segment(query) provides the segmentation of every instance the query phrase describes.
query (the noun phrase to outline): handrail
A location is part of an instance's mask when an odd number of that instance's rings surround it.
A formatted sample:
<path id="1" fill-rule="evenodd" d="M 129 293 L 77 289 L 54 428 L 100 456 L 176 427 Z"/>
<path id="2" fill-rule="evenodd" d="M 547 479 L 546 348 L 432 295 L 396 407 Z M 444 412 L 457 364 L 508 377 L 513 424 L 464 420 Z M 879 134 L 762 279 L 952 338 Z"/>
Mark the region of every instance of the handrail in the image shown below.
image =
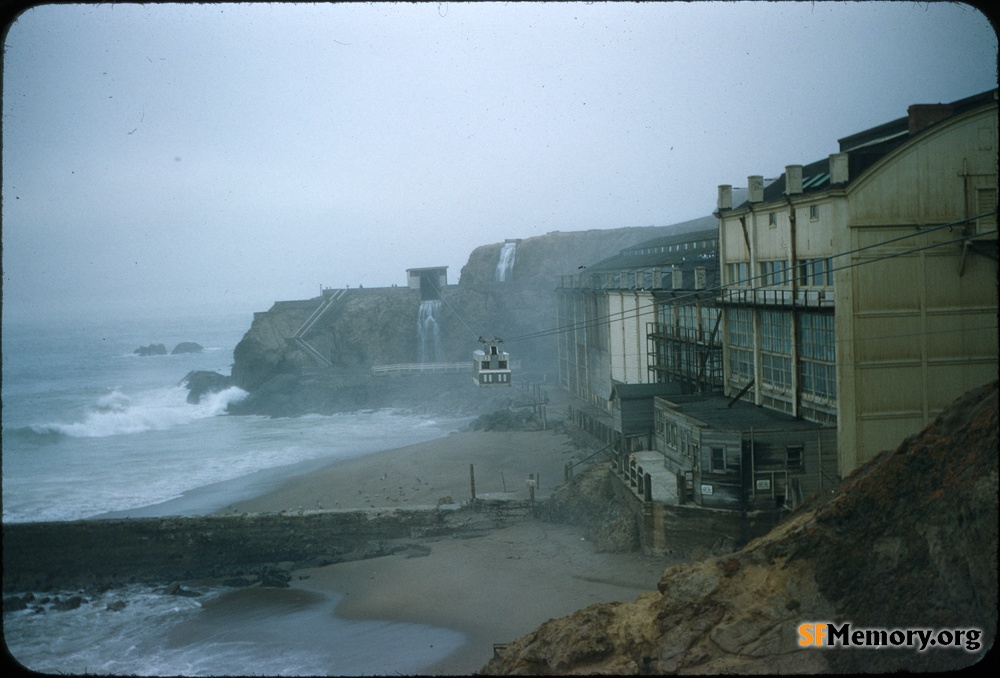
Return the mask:
<path id="1" fill-rule="evenodd" d="M 609 448 L 613 447 L 615 443 L 610 443 L 602 448 L 585 458 L 571 465 L 567 465 L 567 470 L 570 470 Z"/>

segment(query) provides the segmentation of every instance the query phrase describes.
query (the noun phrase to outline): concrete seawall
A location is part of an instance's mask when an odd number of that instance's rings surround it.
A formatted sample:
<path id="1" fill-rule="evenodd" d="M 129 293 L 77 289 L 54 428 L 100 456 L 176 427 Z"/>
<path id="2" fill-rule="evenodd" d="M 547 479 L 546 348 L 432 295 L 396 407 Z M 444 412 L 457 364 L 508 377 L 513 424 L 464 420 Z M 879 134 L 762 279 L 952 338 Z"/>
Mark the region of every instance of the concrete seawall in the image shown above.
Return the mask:
<path id="1" fill-rule="evenodd" d="M 256 572 L 265 564 L 291 563 L 295 566 L 312 566 L 384 555 L 406 547 L 405 541 L 431 537 L 470 536 L 511 524 L 532 515 L 534 504 L 524 501 L 476 501 L 472 506 L 397 510 L 338 511 L 175 518 L 121 519 L 5 524 L 3 528 L 3 590 L 9 592 L 85 586 L 94 587 L 211 577 L 225 577 Z"/>

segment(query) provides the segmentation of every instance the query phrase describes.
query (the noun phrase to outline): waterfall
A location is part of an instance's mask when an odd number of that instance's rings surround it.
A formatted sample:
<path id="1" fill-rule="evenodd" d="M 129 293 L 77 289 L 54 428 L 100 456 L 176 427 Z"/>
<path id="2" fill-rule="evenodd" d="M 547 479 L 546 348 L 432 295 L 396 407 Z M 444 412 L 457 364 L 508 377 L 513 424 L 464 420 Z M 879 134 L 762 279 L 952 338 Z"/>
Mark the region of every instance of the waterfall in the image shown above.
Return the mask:
<path id="1" fill-rule="evenodd" d="M 440 313 L 442 302 L 438 300 L 427 300 L 421 302 L 418 313 L 417 329 L 418 345 L 418 363 L 438 363 L 443 362 L 440 341 L 440 327 L 435 315 Z"/>
<path id="2" fill-rule="evenodd" d="M 506 242 L 501 249 L 498 263 L 496 269 L 496 282 L 504 282 L 512 270 L 514 265 L 516 252 L 517 242 Z"/>

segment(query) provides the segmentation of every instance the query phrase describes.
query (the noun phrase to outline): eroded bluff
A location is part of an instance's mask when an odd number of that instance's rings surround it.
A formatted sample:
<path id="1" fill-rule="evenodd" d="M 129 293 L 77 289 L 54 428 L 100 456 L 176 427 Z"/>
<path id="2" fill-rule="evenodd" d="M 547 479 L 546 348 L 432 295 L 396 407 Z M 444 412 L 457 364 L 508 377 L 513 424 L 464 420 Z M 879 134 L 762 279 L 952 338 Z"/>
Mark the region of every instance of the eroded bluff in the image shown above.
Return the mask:
<path id="1" fill-rule="evenodd" d="M 976 663 L 993 645 L 997 625 L 998 431 L 997 382 L 966 393 L 921 432 L 852 473 L 834 493 L 810 499 L 783 524 L 735 553 L 666 569 L 656 590 L 631 603 L 597 604 L 550 622 L 512 643 L 481 671 L 487 674 L 601 674 L 882 672 L 955 670 Z M 907 648 L 856 649 L 800 648 L 798 626 L 807 622 L 851 622 L 854 629 L 981 629 L 978 650 L 930 648 L 921 653 Z"/>

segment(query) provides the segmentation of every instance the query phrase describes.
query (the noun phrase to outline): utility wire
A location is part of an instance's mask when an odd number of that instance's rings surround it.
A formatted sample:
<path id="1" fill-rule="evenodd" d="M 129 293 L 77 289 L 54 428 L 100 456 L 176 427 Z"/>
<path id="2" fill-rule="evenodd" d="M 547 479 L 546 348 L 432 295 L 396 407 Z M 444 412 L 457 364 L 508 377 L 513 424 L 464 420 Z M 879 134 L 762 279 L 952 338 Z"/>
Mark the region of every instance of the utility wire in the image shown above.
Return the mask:
<path id="1" fill-rule="evenodd" d="M 631 309 L 600 317 L 512 338 L 507 342 L 545 337 L 603 324 L 606 321 L 617 319 L 626 320 L 653 314 L 655 310 L 655 303 L 653 309 L 634 313 Z M 829 268 L 830 272 L 878 262 L 938 247 L 959 243 L 987 234 L 998 233 L 996 228 L 983 232 L 906 250 Z M 838 253 L 819 259 L 829 259 L 840 258 L 946 228 L 951 228 L 997 212 L 995 211 L 921 230 L 869 245 Z M 750 292 L 774 287 L 774 285 L 749 286 L 730 284 L 720 284 L 713 287 L 684 293 L 673 297 L 670 301 L 675 304 L 686 299 L 703 299 L 706 293 L 717 292 L 727 289 L 735 289 Z M 762 274 L 748 278 L 744 282 L 749 282 L 767 278 L 769 274 Z M 789 267 L 782 270 L 794 275 L 797 273 Z M 680 306 L 691 306 L 690 302 Z"/>
<path id="2" fill-rule="evenodd" d="M 438 287 L 428 278 L 427 280 L 437 293 L 440 300 L 443 301 L 470 333 L 474 337 L 481 339 L 484 335 L 484 333 L 476 333 L 465 321 L 461 314 L 446 300 Z"/>

